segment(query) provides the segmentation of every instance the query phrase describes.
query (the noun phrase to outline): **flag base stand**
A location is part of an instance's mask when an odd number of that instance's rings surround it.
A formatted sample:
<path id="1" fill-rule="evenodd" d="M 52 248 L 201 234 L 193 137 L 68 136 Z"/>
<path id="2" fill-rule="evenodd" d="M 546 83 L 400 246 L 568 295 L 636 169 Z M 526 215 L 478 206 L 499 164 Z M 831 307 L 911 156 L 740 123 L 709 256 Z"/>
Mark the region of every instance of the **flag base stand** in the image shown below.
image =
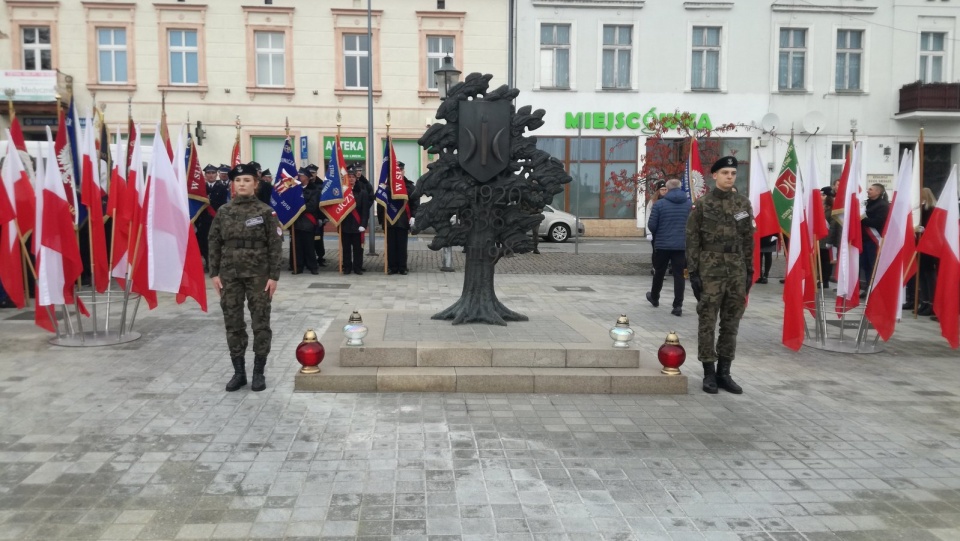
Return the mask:
<path id="1" fill-rule="evenodd" d="M 139 332 L 132 331 L 126 332 L 121 335 L 118 331 L 109 331 L 111 332 L 100 331 L 96 334 L 92 331 L 87 331 L 82 333 L 75 333 L 72 335 L 67 335 L 57 338 L 51 338 L 48 342 L 52 345 L 67 347 L 94 347 L 118 345 L 134 341 L 142 337 Z"/>
<path id="2" fill-rule="evenodd" d="M 879 340 L 872 326 L 864 317 L 865 304 L 850 310 L 838 316 L 832 303 L 828 305 L 822 295 L 818 294 L 817 301 L 808 302 L 807 306 L 814 305 L 813 330 L 807 325 L 803 345 L 825 351 L 843 353 L 870 354 L 883 352 L 885 348 L 883 342 Z M 874 338 L 868 340 L 867 336 L 870 331 L 874 331 Z"/>
<path id="3" fill-rule="evenodd" d="M 137 340 L 141 337 L 141 333 L 132 331 L 141 297 L 135 293 L 127 293 L 110 289 L 106 293 L 98 294 L 91 289 L 83 289 L 75 294 L 87 309 L 89 316 L 82 316 L 76 306 L 62 306 L 62 311 L 56 310 L 56 336 L 47 341 L 52 345 L 67 347 L 95 347 L 110 346 L 128 343 Z M 127 309 L 132 302 L 132 311 Z"/>

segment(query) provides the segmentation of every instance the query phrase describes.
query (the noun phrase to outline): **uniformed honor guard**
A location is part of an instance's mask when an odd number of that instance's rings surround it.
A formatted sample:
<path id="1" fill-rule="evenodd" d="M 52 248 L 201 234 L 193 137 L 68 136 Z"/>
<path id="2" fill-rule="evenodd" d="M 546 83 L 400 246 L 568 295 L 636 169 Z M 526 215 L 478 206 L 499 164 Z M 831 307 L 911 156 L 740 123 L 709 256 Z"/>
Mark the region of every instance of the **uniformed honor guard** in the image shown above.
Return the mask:
<path id="1" fill-rule="evenodd" d="M 752 284 L 753 215 L 748 198 L 733 191 L 737 173 L 737 159 L 728 155 L 715 162 L 710 168 L 717 187 L 697 200 L 686 223 L 686 259 L 691 285 L 698 302 L 697 311 L 699 316 L 698 337 L 698 357 L 704 368 L 703 391 L 712 394 L 718 393 L 718 387 L 735 394 L 742 394 L 742 388 L 731 378 L 730 371 L 735 355 L 739 324 L 745 310 L 746 296 Z M 714 341 L 719 313 L 719 337 Z"/>
<path id="2" fill-rule="evenodd" d="M 342 273 L 363 275 L 363 252 L 361 235 L 365 230 L 365 225 L 368 221 L 370 205 L 368 199 L 367 191 L 361 188 L 356 188 L 361 185 L 357 182 L 357 171 L 354 165 L 347 168 L 347 183 L 353 189 L 356 202 L 356 208 L 345 216 L 341 223 L 341 233 Z"/>
<path id="3" fill-rule="evenodd" d="M 414 194 L 415 186 L 405 175 L 405 164 L 397 160 L 397 167 L 403 176 L 408 199 L 390 199 L 402 208 L 394 224 L 386 223 L 385 208 L 379 210 L 377 217 L 379 224 L 386 230 L 386 251 L 388 267 L 388 274 L 392 275 L 397 274 L 408 275 L 408 241 L 410 227 L 414 224 L 419 202 Z"/>
<path id="4" fill-rule="evenodd" d="M 214 285 L 221 298 L 228 346 L 235 373 L 226 386 L 226 391 L 233 392 L 246 385 L 245 354 L 249 342 L 244 319 L 244 303 L 245 299 L 251 314 L 251 326 L 254 336 L 253 350 L 255 355 L 251 389 L 258 392 L 265 389 L 264 369 L 271 346 L 272 333 L 270 325 L 271 300 L 277 286 L 281 259 L 282 230 L 276 215 L 271 207 L 260 202 L 255 196 L 258 180 L 249 164 L 238 164 L 228 173 L 237 195 L 220 209 L 213 221 L 209 235 L 210 271 Z"/>

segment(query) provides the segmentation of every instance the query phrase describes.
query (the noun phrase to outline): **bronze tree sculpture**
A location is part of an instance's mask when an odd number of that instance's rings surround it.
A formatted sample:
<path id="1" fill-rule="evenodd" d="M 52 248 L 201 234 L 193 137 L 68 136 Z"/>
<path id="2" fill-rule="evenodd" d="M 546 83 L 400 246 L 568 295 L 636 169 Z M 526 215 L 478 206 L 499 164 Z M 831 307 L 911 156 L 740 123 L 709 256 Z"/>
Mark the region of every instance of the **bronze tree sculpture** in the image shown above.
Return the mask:
<path id="1" fill-rule="evenodd" d="M 452 324 L 479 323 L 506 325 L 506 321 L 527 321 L 527 317 L 509 309 L 498 300 L 494 288 L 495 266 L 503 256 L 531 252 L 533 244 L 528 234 L 543 219 L 542 210 L 571 180 L 560 161 L 536 147 L 536 138 L 523 135 L 542 126 L 545 110 L 525 106 L 517 110 L 512 103 L 520 91 L 504 85 L 488 93 L 490 74 L 473 73 L 448 91 L 448 96 L 440 105 L 436 117 L 446 122 L 432 125 L 417 142 L 429 153 L 437 155 L 437 159 L 428 165 L 428 172 L 419 179 L 416 196 L 424 195 L 432 198 L 419 206 L 413 232 L 433 228 L 436 234 L 429 247 L 435 251 L 445 247 L 464 246 L 466 254 L 464 281 L 461 298 L 450 307 L 434 315 L 433 319 L 452 320 Z"/>

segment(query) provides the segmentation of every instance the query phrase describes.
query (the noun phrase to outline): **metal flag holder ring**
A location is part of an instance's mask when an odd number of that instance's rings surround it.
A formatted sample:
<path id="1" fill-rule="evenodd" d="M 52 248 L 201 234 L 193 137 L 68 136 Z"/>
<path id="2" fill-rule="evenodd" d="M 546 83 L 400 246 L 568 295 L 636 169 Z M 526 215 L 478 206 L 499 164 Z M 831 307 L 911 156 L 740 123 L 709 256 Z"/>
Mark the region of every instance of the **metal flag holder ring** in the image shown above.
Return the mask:
<path id="1" fill-rule="evenodd" d="M 884 343 L 879 340 L 879 336 L 864 316 L 865 302 L 840 314 L 836 313 L 834 306 L 827 304 L 822 289 L 818 289 L 815 301 L 805 303 L 805 309 L 813 308 L 814 314 L 812 332 L 809 324 L 805 324 L 805 338 L 803 345 L 826 351 L 845 353 L 867 354 L 878 353 L 884 351 Z M 867 339 L 868 332 L 874 330 L 875 335 L 871 340 Z"/>
<path id="2" fill-rule="evenodd" d="M 140 295 L 132 292 L 117 291 L 112 286 L 106 292 L 98 295 L 92 288 L 75 291 L 77 299 L 84 304 L 90 315 L 88 319 L 79 312 L 79 304 L 61 306 L 56 308 L 53 313 L 56 336 L 48 340 L 50 344 L 67 347 L 93 347 L 119 345 L 137 340 L 142 336 L 139 332 L 133 331 L 136 315 L 140 302 Z M 132 313 L 128 309 L 129 303 L 133 303 Z"/>

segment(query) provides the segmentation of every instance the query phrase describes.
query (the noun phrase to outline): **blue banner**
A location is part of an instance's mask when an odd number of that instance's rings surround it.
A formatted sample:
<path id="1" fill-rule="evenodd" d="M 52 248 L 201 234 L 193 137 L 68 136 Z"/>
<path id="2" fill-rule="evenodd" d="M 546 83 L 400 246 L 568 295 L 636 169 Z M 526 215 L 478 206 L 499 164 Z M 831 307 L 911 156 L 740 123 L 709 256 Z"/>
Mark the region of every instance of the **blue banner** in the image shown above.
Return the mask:
<path id="1" fill-rule="evenodd" d="M 379 179 L 375 196 L 377 203 L 384 209 L 386 221 L 391 225 L 395 224 L 405 205 L 406 200 L 395 200 L 391 199 L 390 194 L 389 184 L 391 177 L 390 147 L 391 143 L 389 136 L 384 144 L 384 149 Z"/>
<path id="2" fill-rule="evenodd" d="M 270 202 L 283 228 L 289 228 L 305 209 L 305 202 L 303 192 L 303 187 L 298 180 L 298 172 L 289 136 L 285 141 L 279 165 L 276 172 Z"/>
<path id="3" fill-rule="evenodd" d="M 77 116 L 74 104 L 73 96 L 71 96 L 66 114 L 65 123 L 72 161 L 73 176 L 75 184 L 75 191 L 79 202 L 81 190 L 81 179 L 80 164 L 78 152 L 78 143 L 77 130 L 79 129 Z M 88 212 L 85 205 L 77 205 L 77 223 L 82 226 L 88 217 Z"/>

